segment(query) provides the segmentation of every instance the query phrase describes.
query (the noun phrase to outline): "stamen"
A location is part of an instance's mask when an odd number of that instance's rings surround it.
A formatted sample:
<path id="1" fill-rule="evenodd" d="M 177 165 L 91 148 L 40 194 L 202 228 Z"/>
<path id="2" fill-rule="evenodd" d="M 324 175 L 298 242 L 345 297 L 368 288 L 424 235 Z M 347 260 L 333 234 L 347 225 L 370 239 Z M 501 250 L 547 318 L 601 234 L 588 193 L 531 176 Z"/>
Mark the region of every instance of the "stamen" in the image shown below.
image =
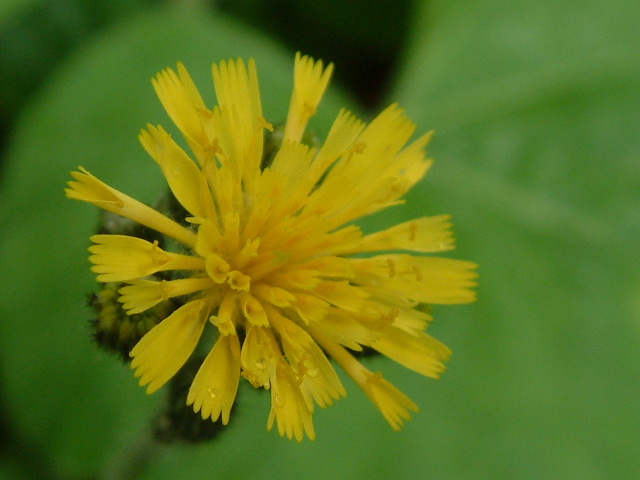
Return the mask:
<path id="1" fill-rule="evenodd" d="M 392 307 L 386 314 L 382 314 L 381 317 L 381 322 L 387 325 L 392 325 L 400 313 L 400 309 L 396 307 Z"/>
<path id="2" fill-rule="evenodd" d="M 423 280 L 423 276 L 421 272 L 420 267 L 417 265 L 413 265 L 412 267 L 412 271 L 413 271 L 416 277 L 416 280 L 419 281 Z"/>
<path id="3" fill-rule="evenodd" d="M 274 130 L 274 126 L 270 123 L 262 116 L 261 115 L 258 119 L 259 124 L 261 128 L 267 129 L 268 131 L 273 132 Z"/>
<path id="4" fill-rule="evenodd" d="M 242 296 L 240 301 L 243 314 L 246 319 L 253 325 L 265 327 L 269 326 L 268 317 L 261 303 L 253 296 L 247 293 Z"/>
<path id="5" fill-rule="evenodd" d="M 314 105 L 311 104 L 307 102 L 306 101 L 303 105 L 303 114 L 309 117 L 313 116 L 316 114 L 317 110 Z"/>
<path id="6" fill-rule="evenodd" d="M 242 268 L 253 258 L 257 257 L 258 255 L 257 251 L 260 243 L 260 237 L 252 240 L 247 239 L 245 245 L 236 256 L 233 262 L 238 268 Z"/>
<path id="7" fill-rule="evenodd" d="M 417 222 L 411 222 L 409 226 L 409 241 L 411 242 L 415 241 L 417 235 L 418 227 L 416 223 Z"/>
<path id="8" fill-rule="evenodd" d="M 155 240 L 152 245 L 150 252 L 150 255 L 152 259 L 152 262 L 158 265 L 162 265 L 168 262 L 171 257 L 166 253 L 160 249 L 158 240 Z"/>
<path id="9" fill-rule="evenodd" d="M 387 266 L 389 269 L 389 277 L 391 278 L 395 277 L 396 273 L 396 266 L 394 260 L 390 258 L 387 258 L 386 261 Z"/>
<path id="10" fill-rule="evenodd" d="M 205 158 L 213 160 L 217 154 L 223 153 L 222 152 L 222 150 L 219 144 L 219 138 L 215 138 L 206 146 L 205 150 L 207 157 Z"/>
<path id="11" fill-rule="evenodd" d="M 234 271 L 229 272 L 227 282 L 233 290 L 244 291 L 249 292 L 251 279 L 249 276 L 245 275 L 235 269 Z"/>
<path id="12" fill-rule="evenodd" d="M 362 141 L 356 141 L 350 149 L 352 154 L 363 154 L 367 146 L 366 142 Z"/>
<path id="13" fill-rule="evenodd" d="M 236 333 L 234 322 L 237 314 L 236 297 L 232 292 L 228 292 L 222 299 L 219 307 L 217 316 L 210 316 L 209 321 L 217 327 L 221 335 L 235 335 Z"/>
<path id="14" fill-rule="evenodd" d="M 206 257 L 205 261 L 205 265 L 206 271 L 210 278 L 214 280 L 217 283 L 222 283 L 226 281 L 230 267 L 228 263 L 223 259 L 219 255 L 211 254 Z"/>

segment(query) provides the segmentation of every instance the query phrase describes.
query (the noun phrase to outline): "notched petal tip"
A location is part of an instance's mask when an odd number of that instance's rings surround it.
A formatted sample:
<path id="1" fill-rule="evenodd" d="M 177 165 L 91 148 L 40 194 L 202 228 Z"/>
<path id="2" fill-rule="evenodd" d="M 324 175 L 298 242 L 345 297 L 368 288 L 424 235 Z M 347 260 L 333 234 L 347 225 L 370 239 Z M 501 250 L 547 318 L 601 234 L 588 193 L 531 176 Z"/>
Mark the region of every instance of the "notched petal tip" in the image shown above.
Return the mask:
<path id="1" fill-rule="evenodd" d="M 125 204 L 119 193 L 97 178 L 84 168 L 79 166 L 79 171 L 72 171 L 71 174 L 74 180 L 67 182 L 68 188 L 65 189 L 65 193 L 68 198 L 84 201 L 113 212 L 117 213 Z"/>
<path id="2" fill-rule="evenodd" d="M 318 105 L 327 87 L 333 71 L 333 64 L 329 64 L 325 69 L 321 60 L 316 61 L 307 55 L 303 56 L 298 52 L 296 56 L 294 71 L 294 86 L 285 128 L 284 139 L 295 142 L 300 142 L 305 129 L 310 117 L 315 114 Z"/>
<path id="3" fill-rule="evenodd" d="M 236 396 L 240 375 L 240 344 L 237 335 L 228 335 L 219 337 L 211 351 L 205 359 L 194 379 L 187 396 L 187 405 L 193 405 L 194 412 L 200 412 L 203 419 L 210 418 L 215 422 L 219 417 L 224 425 L 228 424 L 232 407 Z"/>
<path id="4" fill-rule="evenodd" d="M 404 425 L 405 421 L 410 420 L 411 416 L 409 411 L 418 412 L 418 406 L 403 393 L 384 378 L 380 372 L 376 373 L 369 373 L 364 390 L 365 392 L 380 411 L 391 427 L 396 431 L 400 431 Z"/>
<path id="5" fill-rule="evenodd" d="M 195 300 L 182 306 L 148 332 L 129 353 L 132 358 L 131 368 L 136 370 L 135 376 L 140 378 L 140 386 L 148 385 L 146 393 L 152 393 L 164 385 L 169 379 L 173 377 L 187 360 L 195 348 L 200 338 L 206 319 L 206 303 L 202 300 Z"/>
<path id="6" fill-rule="evenodd" d="M 305 434 L 311 441 L 316 439 L 312 415 L 294 373 L 289 365 L 281 360 L 276 369 L 276 373 L 272 382 L 271 394 L 272 400 L 272 405 L 267 425 L 269 431 L 276 422 L 280 436 L 286 436 L 290 439 L 294 438 L 300 443 L 303 439 Z"/>

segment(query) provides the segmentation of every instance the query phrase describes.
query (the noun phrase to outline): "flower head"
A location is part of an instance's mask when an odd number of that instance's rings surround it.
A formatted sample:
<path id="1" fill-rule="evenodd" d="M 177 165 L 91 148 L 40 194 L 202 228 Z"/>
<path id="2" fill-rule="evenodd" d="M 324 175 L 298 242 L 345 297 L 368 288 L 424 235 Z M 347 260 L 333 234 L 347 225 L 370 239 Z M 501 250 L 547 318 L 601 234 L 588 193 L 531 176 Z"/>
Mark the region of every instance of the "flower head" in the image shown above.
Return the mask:
<path id="1" fill-rule="evenodd" d="M 438 378 L 451 351 L 424 332 L 431 317 L 419 306 L 433 303 L 452 304 L 474 301 L 474 263 L 426 255 L 454 248 L 449 216 L 422 217 L 366 236 L 352 221 L 403 201 L 402 196 L 426 174 L 431 162 L 424 156 L 429 133 L 408 144 L 416 128 L 397 105 L 391 105 L 367 125 L 345 110 L 339 113 L 322 147 L 313 148 L 303 142 L 304 132 L 326 89 L 333 66 L 298 55 L 295 61 L 294 87 L 282 142 L 274 157 L 265 167 L 265 131 L 274 129 L 262 115 L 255 62 L 229 61 L 212 67 L 218 105 L 209 110 L 184 67 L 164 70 L 152 83 L 165 109 L 182 134 L 193 156 L 189 156 L 162 127 L 147 126 L 138 137 L 145 149 L 161 168 L 171 191 L 186 213 L 183 218 L 173 219 L 107 185 L 82 168 L 74 173 L 65 194 L 133 220 L 162 234 L 178 247 L 162 249 L 160 243 L 126 235 L 104 234 L 91 236 L 90 259 L 99 282 L 123 282 L 119 300 L 128 314 L 138 314 L 172 298 L 180 306 L 147 333 L 131 351 L 132 367 L 149 394 L 163 386 L 187 361 L 202 340 L 205 329 L 216 329 L 217 336 L 191 385 L 186 402 L 204 417 L 228 423 L 241 375 L 255 387 L 271 390 L 271 411 L 267 424 L 290 438 L 315 437 L 312 416 L 315 404 L 323 408 L 347 393 L 329 358 L 336 361 L 369 397 L 396 430 L 417 406 L 379 374 L 368 371 L 351 352 L 370 348 L 425 376 Z"/>

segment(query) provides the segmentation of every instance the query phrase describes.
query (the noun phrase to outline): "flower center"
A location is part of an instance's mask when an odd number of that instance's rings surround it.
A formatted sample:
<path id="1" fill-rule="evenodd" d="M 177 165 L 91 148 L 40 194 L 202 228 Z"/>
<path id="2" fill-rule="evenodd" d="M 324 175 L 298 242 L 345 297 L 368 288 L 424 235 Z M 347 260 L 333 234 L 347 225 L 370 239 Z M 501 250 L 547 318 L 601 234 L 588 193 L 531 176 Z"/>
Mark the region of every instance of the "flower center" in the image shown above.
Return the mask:
<path id="1" fill-rule="evenodd" d="M 218 284 L 227 284 L 233 291 L 240 292 L 249 292 L 251 284 L 251 277 L 241 271 L 244 266 L 246 269 L 246 264 L 241 266 L 234 261 L 230 264 L 221 256 L 215 253 L 211 253 L 205 256 L 205 266 L 207 274 L 212 280 Z"/>
<path id="2" fill-rule="evenodd" d="M 242 273 L 239 271 L 235 270 L 230 272 L 229 273 L 227 282 L 232 289 L 238 291 L 244 291 L 248 292 L 250 288 L 250 282 L 251 280 L 249 276 Z"/>

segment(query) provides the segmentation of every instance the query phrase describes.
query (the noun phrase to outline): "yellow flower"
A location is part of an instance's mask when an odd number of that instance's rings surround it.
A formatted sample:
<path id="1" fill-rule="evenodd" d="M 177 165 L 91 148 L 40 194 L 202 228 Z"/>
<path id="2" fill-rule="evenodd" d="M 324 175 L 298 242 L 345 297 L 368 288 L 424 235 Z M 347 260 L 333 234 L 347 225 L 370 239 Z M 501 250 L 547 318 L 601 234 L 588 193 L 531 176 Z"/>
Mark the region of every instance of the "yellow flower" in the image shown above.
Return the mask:
<path id="1" fill-rule="evenodd" d="M 94 235 L 90 259 L 99 282 L 124 282 L 119 299 L 129 314 L 140 313 L 168 299 L 182 297 L 182 305 L 145 335 L 130 353 L 135 373 L 150 394 L 164 385 L 186 362 L 202 339 L 205 327 L 217 329 L 217 338 L 189 388 L 187 401 L 202 417 L 227 423 L 241 377 L 271 392 L 271 409 L 267 426 L 290 438 L 315 437 L 312 416 L 315 404 L 324 407 L 347 394 L 329 358 L 333 359 L 362 389 L 396 430 L 417 406 L 379 374 L 370 372 L 350 353 L 366 346 L 423 375 L 438 378 L 451 351 L 424 332 L 431 318 L 419 304 L 456 304 L 474 301 L 474 263 L 425 255 L 454 248 L 449 216 L 421 217 L 366 236 L 352 221 L 401 202 L 403 195 L 425 175 L 431 163 L 425 156 L 429 133 L 408 144 L 416 128 L 397 105 L 391 105 L 367 125 L 345 110 L 339 113 L 323 145 L 318 150 L 302 143 L 304 131 L 328 84 L 333 67 L 299 54 L 295 61 L 294 86 L 282 144 L 268 167 L 263 167 L 264 131 L 273 129 L 262 115 L 255 62 L 229 61 L 212 66 L 218 106 L 208 109 L 183 65 L 159 73 L 152 83 L 165 109 L 182 134 L 196 161 L 189 156 L 162 127 L 149 126 L 139 134 L 142 145 L 161 168 L 173 194 L 188 213 L 182 224 L 101 182 L 83 168 L 73 173 L 66 195 L 129 218 L 174 240 L 178 248 L 164 250 L 155 242 L 124 235 Z M 161 280 L 157 272 L 177 272 Z"/>

